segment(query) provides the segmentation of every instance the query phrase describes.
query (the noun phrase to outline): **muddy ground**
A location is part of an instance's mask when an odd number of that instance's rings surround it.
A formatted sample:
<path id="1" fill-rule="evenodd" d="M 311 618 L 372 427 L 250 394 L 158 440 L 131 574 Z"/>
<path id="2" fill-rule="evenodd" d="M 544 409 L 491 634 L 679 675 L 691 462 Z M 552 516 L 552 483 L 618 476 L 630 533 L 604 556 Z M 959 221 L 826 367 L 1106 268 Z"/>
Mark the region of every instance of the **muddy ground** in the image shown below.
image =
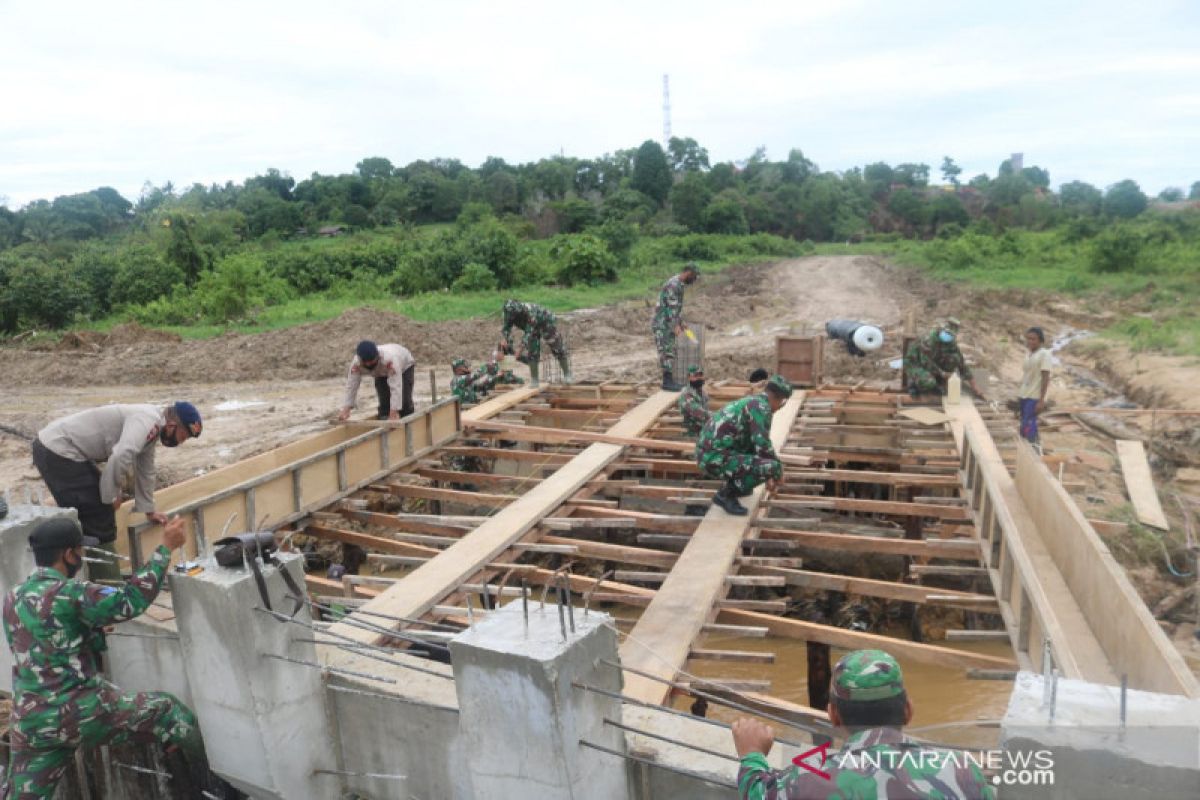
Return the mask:
<path id="1" fill-rule="evenodd" d="M 30 436 L 54 417 L 102 403 L 192 400 L 205 413 L 205 435 L 159 457 L 160 481 L 166 485 L 238 460 L 324 428 L 340 403 L 345 371 L 355 343 L 362 338 L 400 342 L 412 350 L 418 362 L 417 400 L 430 397 L 429 368 L 435 369 L 438 393 L 445 394 L 452 357 L 487 358 L 498 336 L 499 317 L 421 324 L 397 314 L 356 308 L 333 320 L 258 334 L 228 334 L 202 341 L 182 341 L 170 334 L 124 325 L 108 334 L 72 333 L 54 345 L 0 347 L 3 401 L 0 405 L 0 486 L 15 501 L 41 488 L 20 432 Z M 826 319 L 845 315 L 882 326 L 888 339 L 882 352 L 865 359 L 850 358 L 836 342 L 827 346 L 826 379 L 898 386 L 898 372 L 888 363 L 899 356 L 900 335 L 907 316 L 922 330 L 943 316 L 956 316 L 964 322 L 962 341 L 967 358 L 983 371 L 987 395 L 1001 401 L 1014 396 L 1024 354 L 1020 336 L 1029 325 L 1042 325 L 1050 338 L 1071 342 L 1056 352 L 1062 362 L 1050 393 L 1058 407 L 1127 403 L 1200 410 L 1200 360 L 1130 353 L 1123 346 L 1077 335 L 1110 322 L 1112 311 L 1097 316 L 1064 298 L 1034 292 L 974 290 L 932 282 L 919 273 L 866 257 L 814 257 L 732 269 L 703 279 L 686 293 L 685 316 L 693 326 L 706 328 L 708 380 L 744 378 L 753 367 L 773 365 L 776 334 L 819 332 Z M 1200 485 L 1176 480 L 1179 469 L 1200 467 L 1200 435 L 1194 418 L 1106 415 L 1086 418 L 1148 440 L 1160 496 L 1173 528 L 1158 544 L 1155 534 L 1136 527 L 1103 534 L 1151 608 L 1182 591 L 1193 579 L 1172 577 L 1162 546 L 1173 556 L 1172 569 L 1182 574 L 1195 570 L 1183 547 L 1185 523 L 1173 495 L 1200 508 Z M 656 380 L 655 354 L 649 331 L 652 297 L 643 300 L 562 315 L 578 380 Z M 1088 518 L 1125 521 L 1131 518 L 1111 439 L 1066 415 L 1046 418 L 1046 451 L 1064 456 L 1064 479 Z M 1184 601 L 1162 623 L 1192 665 L 1200 673 L 1200 643 L 1195 640 L 1196 604 Z M 374 400 L 370 387 L 363 389 L 361 409 Z"/>

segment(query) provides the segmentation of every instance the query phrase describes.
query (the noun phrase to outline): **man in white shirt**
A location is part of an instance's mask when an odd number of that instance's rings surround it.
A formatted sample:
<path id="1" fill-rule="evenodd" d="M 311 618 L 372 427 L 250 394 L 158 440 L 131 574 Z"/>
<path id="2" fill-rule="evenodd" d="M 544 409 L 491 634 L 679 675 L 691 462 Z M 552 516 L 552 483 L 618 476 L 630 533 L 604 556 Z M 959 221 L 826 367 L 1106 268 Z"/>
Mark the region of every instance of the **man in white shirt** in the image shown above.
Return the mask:
<path id="1" fill-rule="evenodd" d="M 376 345 L 374 341 L 364 340 L 357 345 L 356 354 L 349 368 L 345 399 L 339 415 L 339 420 L 346 421 L 356 403 L 357 394 L 364 374 L 374 377 L 378 403 L 378 419 L 398 420 L 415 412 L 412 396 L 415 374 L 415 361 L 409 350 L 398 344 L 388 344 Z"/>
<path id="2" fill-rule="evenodd" d="M 1053 359 L 1050 350 L 1046 348 L 1044 331 L 1039 327 L 1031 327 L 1024 333 L 1028 352 L 1024 362 L 1022 379 L 1018 395 L 1020 415 L 1020 435 L 1035 446 L 1039 446 L 1039 438 L 1037 416 L 1044 410 L 1046 394 L 1048 390 Z"/>
<path id="3" fill-rule="evenodd" d="M 114 404 L 86 410 L 55 420 L 41 430 L 32 445 L 33 462 L 59 507 L 75 507 L 84 535 L 99 539 L 101 549 L 112 551 L 116 534 L 115 511 L 123 503 L 122 489 L 129 474 L 133 473 L 134 511 L 144 513 L 148 519 L 159 524 L 166 523 L 166 516 L 155 509 L 155 453 L 158 443 L 171 448 L 201 434 L 202 424 L 199 412 L 191 403 L 180 401 L 164 408 L 151 405 Z M 94 580 L 119 579 L 120 573 L 111 557 L 107 564 L 93 563 L 88 571 Z M 95 465 L 104 462 L 102 470 Z"/>

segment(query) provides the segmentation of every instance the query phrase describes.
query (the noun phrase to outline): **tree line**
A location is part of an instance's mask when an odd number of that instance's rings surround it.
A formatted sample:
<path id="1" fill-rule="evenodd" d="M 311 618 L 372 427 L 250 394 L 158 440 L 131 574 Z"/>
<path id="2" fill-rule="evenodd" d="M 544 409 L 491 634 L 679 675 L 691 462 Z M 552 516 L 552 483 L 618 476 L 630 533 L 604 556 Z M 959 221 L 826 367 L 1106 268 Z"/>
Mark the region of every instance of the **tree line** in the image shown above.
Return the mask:
<path id="1" fill-rule="evenodd" d="M 707 150 L 692 138 L 672 138 L 666 148 L 653 141 L 593 159 L 555 157 L 514 165 L 494 156 L 473 169 L 454 159 L 420 160 L 398 167 L 385 157 L 364 158 L 351 173 L 296 179 L 273 167 L 240 183 L 150 186 L 131 202 L 110 187 L 34 202 L 14 211 L 0 205 L 0 332 L 61 325 L 120 312 L 157 324 L 232 320 L 254 305 L 321 291 L 368 275 L 385 291 L 401 295 L 444 289 L 467 291 L 542 283 L 613 281 L 629 265 L 634 244 L 643 238 L 684 239 L 701 234 L 758 235 L 758 252 L 792 252 L 774 237 L 795 242 L 866 241 L 883 238 L 951 238 L 966 232 L 992 236 L 1012 228 L 1042 230 L 1065 225 L 1086 236 L 1144 213 L 1152 200 L 1130 179 L 1104 189 L 1077 180 L 1050 191 L 1050 172 L 1038 165 L 1017 169 L 1004 160 L 994 175 L 982 174 L 963 181 L 961 168 L 948 156 L 940 166 L 941 184 L 932 183 L 929 164 L 876 162 L 842 172 L 823 171 L 796 148 L 782 160 L 771 160 L 761 148 L 744 161 L 711 163 Z M 318 243 L 320 236 L 358 232 L 351 243 L 334 247 Z M 1167 189 L 1157 198 L 1168 203 L 1185 199 L 1183 189 Z M 1200 200 L 1200 180 L 1186 195 Z M 661 250 L 686 253 L 696 243 Z"/>

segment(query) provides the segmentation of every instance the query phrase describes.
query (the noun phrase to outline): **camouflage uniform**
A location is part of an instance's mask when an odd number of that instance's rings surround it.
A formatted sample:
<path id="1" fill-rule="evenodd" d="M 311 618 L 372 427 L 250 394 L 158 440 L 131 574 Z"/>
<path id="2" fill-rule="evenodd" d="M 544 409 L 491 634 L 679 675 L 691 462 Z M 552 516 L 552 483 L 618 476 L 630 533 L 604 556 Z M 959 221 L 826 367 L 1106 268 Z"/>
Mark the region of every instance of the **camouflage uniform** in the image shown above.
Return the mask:
<path id="1" fill-rule="evenodd" d="M 911 344 L 904 358 L 909 390 L 913 395 L 926 394 L 940 394 L 945 392 L 945 381 L 950 374 L 957 370 L 964 381 L 969 381 L 972 377 L 972 373 L 955 341 L 943 342 L 939 339 L 940 329 L 933 331 L 926 337 Z"/>
<path id="2" fill-rule="evenodd" d="M 683 419 L 683 423 L 686 433 L 692 437 L 697 437 L 712 415 L 708 407 L 709 400 L 702 388 L 698 390 L 689 384 L 680 394 L 677 401 L 678 407 Z M 700 371 L 697 367 L 689 367 L 689 380 Z"/>
<path id="3" fill-rule="evenodd" d="M 512 300 L 507 300 L 503 308 L 503 318 L 502 335 L 511 350 L 513 346 L 512 328 L 517 327 L 524 331 L 521 347 L 525 353 L 520 359 L 529 364 L 537 364 L 540 359 L 543 338 L 565 373 L 569 372 L 567 350 L 557 327 L 556 319 L 553 313 L 539 305 Z"/>
<path id="4" fill-rule="evenodd" d="M 41 567 L 6 596 L 3 613 L 4 630 L 14 656 L 12 717 L 10 723 L 10 760 L 0 797 L 18 799 L 51 797 L 78 747 L 121 744 L 126 742 L 180 744 L 192 737 L 197 722 L 191 710 L 170 694 L 159 692 L 123 693 L 101 677 L 101 654 L 106 650 L 103 627 L 140 615 L 159 593 L 171 555 L 165 546 L 158 547 L 147 564 L 119 588 L 68 579 L 53 568 Z"/>
<path id="5" fill-rule="evenodd" d="M 899 728 L 862 729 L 852 732 L 842 749 L 823 760 L 815 753 L 803 762 L 829 777 L 795 764 L 783 770 L 771 770 L 763 753 L 753 752 L 742 757 L 738 778 L 740 800 L 863 800 L 879 798 L 954 800 L 958 798 L 995 799 L 995 792 L 978 768 L 961 755 L 922 746 L 905 737 Z M 831 683 L 831 695 L 844 700 L 873 701 L 897 697 L 904 692 L 901 669 L 892 656 L 880 650 L 864 650 L 849 653 L 836 664 Z"/>
<path id="6" fill-rule="evenodd" d="M 680 275 L 675 275 L 666 281 L 662 286 L 652 322 L 652 329 L 659 358 L 660 369 L 664 372 L 673 372 L 676 346 L 676 328 L 681 324 L 684 293 L 684 284 Z"/>
<path id="7" fill-rule="evenodd" d="M 496 364 L 489 364 L 473 371 L 460 374 L 455 373 L 450 384 L 451 393 L 464 405 L 478 403 L 480 394 L 485 394 L 493 388 L 496 382 L 493 372 L 498 373 L 498 369 L 488 369 L 495 368 Z M 469 369 L 469 363 L 464 359 L 458 358 L 453 361 L 451 365 L 453 369 L 465 368 Z"/>
<path id="8" fill-rule="evenodd" d="M 748 495 L 754 488 L 772 478 L 777 479 L 782 476 L 782 465 L 775 453 L 769 435 L 773 412 L 764 393 L 731 402 L 712 416 L 700 431 L 695 452 L 697 464 L 708 477 L 726 479 L 741 497 Z"/>

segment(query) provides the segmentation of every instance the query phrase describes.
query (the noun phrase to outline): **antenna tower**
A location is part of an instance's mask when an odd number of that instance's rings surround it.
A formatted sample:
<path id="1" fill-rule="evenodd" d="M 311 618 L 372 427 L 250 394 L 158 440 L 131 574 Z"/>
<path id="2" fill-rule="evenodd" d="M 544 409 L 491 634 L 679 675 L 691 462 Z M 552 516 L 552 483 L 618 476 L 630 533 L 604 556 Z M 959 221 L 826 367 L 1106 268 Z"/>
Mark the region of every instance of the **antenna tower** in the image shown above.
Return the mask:
<path id="1" fill-rule="evenodd" d="M 663 118 L 663 149 L 667 150 L 671 136 L 671 115 L 669 85 L 669 74 L 663 74 L 663 98 L 662 102 Z"/>

